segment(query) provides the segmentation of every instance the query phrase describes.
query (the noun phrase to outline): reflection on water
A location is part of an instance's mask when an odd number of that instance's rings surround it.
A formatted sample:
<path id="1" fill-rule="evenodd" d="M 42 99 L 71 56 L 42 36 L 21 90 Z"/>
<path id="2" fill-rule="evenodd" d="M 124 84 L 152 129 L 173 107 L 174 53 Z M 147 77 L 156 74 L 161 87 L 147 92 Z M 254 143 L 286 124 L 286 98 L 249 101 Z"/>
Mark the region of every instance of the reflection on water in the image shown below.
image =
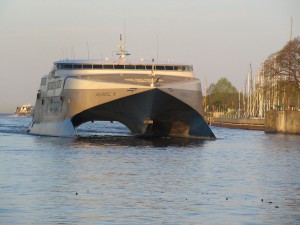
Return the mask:
<path id="1" fill-rule="evenodd" d="M 75 138 L 60 138 L 26 135 L 27 126 L 31 119 L 23 118 L 0 118 L 0 224 L 300 224 L 299 210 L 300 206 L 300 138 L 296 135 L 266 134 L 260 131 L 233 130 L 224 128 L 211 127 L 218 138 L 214 141 L 179 138 L 140 138 L 131 136 L 129 131 L 121 124 L 102 123 L 86 124 L 80 128 L 81 137 Z"/>

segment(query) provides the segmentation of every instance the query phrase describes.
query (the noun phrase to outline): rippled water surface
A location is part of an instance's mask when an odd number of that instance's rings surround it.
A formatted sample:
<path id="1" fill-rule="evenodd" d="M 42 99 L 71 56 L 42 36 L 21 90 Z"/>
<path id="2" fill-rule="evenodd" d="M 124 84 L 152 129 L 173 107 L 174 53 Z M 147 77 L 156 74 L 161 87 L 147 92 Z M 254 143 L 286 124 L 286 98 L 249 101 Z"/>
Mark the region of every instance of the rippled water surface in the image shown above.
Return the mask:
<path id="1" fill-rule="evenodd" d="M 166 138 L 145 139 L 133 137 L 123 125 L 116 123 L 98 122 L 82 125 L 79 130 L 81 136 L 77 138 L 56 138 L 27 135 L 26 131 L 31 119 L 1 115 L 0 120 L 0 224 L 179 224 L 300 224 L 300 136 L 294 135 L 269 134 L 259 131 L 250 131 L 211 127 L 218 139 L 213 141 Z"/>

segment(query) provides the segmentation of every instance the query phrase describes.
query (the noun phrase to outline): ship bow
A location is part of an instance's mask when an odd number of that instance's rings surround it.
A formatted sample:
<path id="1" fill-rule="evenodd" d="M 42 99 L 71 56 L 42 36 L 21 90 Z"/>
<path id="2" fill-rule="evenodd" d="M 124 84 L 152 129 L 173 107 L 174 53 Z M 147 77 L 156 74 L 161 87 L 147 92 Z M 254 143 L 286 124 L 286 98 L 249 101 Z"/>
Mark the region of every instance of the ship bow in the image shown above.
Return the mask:
<path id="1" fill-rule="evenodd" d="M 90 121 L 104 120 L 109 121 L 119 121 L 128 127 L 134 135 L 141 136 L 165 136 L 188 137 L 211 138 L 216 138 L 204 120 L 201 114 L 188 104 L 169 94 L 159 89 L 155 88 L 144 92 L 119 99 L 93 107 L 79 113 L 72 118 L 72 124 L 76 127 L 83 123 Z"/>

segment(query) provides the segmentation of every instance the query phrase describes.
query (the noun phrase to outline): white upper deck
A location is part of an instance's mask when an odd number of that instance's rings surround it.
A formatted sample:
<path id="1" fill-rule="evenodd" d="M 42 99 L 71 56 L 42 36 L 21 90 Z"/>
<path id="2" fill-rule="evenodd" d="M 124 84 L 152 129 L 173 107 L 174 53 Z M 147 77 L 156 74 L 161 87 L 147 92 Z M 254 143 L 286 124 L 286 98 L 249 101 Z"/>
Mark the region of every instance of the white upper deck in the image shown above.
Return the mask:
<path id="1" fill-rule="evenodd" d="M 192 65 L 164 62 L 144 61 L 146 60 L 136 61 L 132 62 L 127 60 L 127 56 L 130 55 L 125 49 L 125 45 L 122 39 L 122 35 L 120 35 L 120 40 L 119 51 L 115 54 L 120 57 L 116 60 L 62 60 L 54 62 L 54 66 L 51 72 L 51 75 L 59 76 L 80 75 L 122 74 L 146 74 L 154 76 L 156 75 L 173 76 L 178 76 L 183 77 L 194 78 L 193 69 Z"/>
<path id="2" fill-rule="evenodd" d="M 59 76 L 75 74 L 76 75 L 110 74 L 115 74 L 119 73 L 124 74 L 151 74 L 152 72 L 158 75 L 168 75 L 188 77 L 194 77 L 192 65 L 179 64 L 165 63 L 156 63 L 149 61 L 130 62 L 124 61 L 95 60 L 62 60 L 54 62 L 54 66 L 53 71 L 57 71 Z"/>

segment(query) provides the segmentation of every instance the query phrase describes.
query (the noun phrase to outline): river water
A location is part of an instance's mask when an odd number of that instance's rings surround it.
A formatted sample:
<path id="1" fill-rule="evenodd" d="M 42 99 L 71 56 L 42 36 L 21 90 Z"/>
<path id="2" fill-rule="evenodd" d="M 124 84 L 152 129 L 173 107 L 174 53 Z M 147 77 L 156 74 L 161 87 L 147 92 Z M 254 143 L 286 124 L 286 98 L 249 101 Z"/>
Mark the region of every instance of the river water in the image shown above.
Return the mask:
<path id="1" fill-rule="evenodd" d="M 103 224 L 112 225 L 129 224 L 241 224 L 300 224 L 300 135 L 267 134 L 263 132 L 211 127 L 217 138 L 209 141 L 169 138 L 144 139 L 133 137 L 127 129 L 119 123 L 99 122 L 83 124 L 79 131 L 81 136 L 77 138 L 61 138 L 34 136 L 25 133 L 31 119 L 1 114 L 0 119 L 0 224 Z"/>

